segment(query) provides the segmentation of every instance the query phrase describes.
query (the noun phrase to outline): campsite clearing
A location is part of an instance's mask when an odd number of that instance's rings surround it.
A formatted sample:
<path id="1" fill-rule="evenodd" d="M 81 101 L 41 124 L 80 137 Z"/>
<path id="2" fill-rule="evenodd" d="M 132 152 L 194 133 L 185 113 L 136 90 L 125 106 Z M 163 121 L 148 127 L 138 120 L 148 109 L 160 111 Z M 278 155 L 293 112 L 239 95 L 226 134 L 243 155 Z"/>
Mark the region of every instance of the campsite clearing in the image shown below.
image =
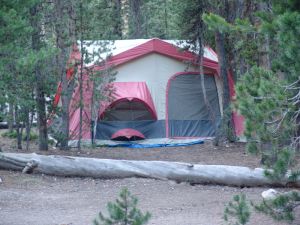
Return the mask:
<path id="1" fill-rule="evenodd" d="M 261 192 L 268 188 L 264 187 L 258 188 L 239 188 L 222 186 L 202 185 L 191 186 L 185 183 L 178 184 L 174 182 L 134 178 L 127 179 L 105 180 L 85 178 L 67 178 L 34 174 L 29 175 L 16 172 L 0 170 L 0 177 L 4 180 L 0 185 L 0 225 L 60 225 L 64 224 L 81 225 L 90 224 L 99 210 L 104 211 L 107 201 L 114 201 L 121 189 L 126 187 L 139 198 L 139 205 L 145 211 L 151 212 L 152 218 L 148 224 L 155 225 L 213 225 L 224 224 L 222 218 L 224 206 L 236 194 L 245 193 L 249 199 L 258 202 L 261 198 Z M 190 146 L 180 147 L 141 149 L 115 148 L 100 148 L 92 149 L 86 148 L 79 152 L 75 148 L 68 152 L 51 149 L 45 154 L 54 154 L 117 159 L 152 160 L 180 161 L 185 162 L 197 162 L 203 164 L 221 164 L 247 166 L 254 168 L 259 166 L 259 158 L 245 154 L 244 144 L 229 144 L 222 147 L 215 147 L 208 141 L 203 144 Z M 270 218 L 255 213 L 250 224 L 276 225 L 282 223 L 276 223 Z M 6 138 L 1 138 L 3 152 L 15 152 L 14 141 Z M 37 151 L 37 147 L 33 142 L 29 152 L 44 153 Z"/>

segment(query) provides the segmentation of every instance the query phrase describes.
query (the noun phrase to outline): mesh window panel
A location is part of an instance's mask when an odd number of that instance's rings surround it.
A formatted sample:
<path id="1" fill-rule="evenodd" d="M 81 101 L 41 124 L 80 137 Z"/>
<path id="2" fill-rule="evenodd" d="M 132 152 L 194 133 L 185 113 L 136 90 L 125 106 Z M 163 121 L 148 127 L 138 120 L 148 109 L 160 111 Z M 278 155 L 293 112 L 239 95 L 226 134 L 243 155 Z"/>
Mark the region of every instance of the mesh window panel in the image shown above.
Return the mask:
<path id="1" fill-rule="evenodd" d="M 216 127 L 220 121 L 221 116 L 217 89 L 214 77 L 209 75 L 204 75 L 204 82 L 206 90 L 207 99 L 210 104 L 205 104 L 202 88 L 200 75 L 188 74 L 180 75 L 171 80 L 168 92 L 168 110 L 169 136 L 172 137 L 180 136 L 184 137 L 189 136 L 189 137 L 202 136 L 214 136 Z"/>
<path id="2" fill-rule="evenodd" d="M 153 117 L 151 113 L 148 109 L 143 102 L 138 101 L 134 101 L 124 100 L 117 103 L 111 108 L 107 110 L 104 114 L 104 116 L 103 120 L 106 121 L 127 121 L 146 120 L 153 120 Z"/>

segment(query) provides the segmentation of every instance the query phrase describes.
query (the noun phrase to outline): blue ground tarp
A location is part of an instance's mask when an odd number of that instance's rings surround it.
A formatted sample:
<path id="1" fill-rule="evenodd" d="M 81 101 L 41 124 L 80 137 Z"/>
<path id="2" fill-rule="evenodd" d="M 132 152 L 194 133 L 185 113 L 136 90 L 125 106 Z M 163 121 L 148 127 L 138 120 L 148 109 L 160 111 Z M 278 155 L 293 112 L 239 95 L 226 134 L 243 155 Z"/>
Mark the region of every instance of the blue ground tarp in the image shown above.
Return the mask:
<path id="1" fill-rule="evenodd" d="M 129 142 L 123 143 L 125 142 L 118 144 L 109 144 L 105 146 L 112 147 L 119 147 L 136 148 L 151 148 L 168 147 L 173 147 L 186 146 L 198 144 L 202 144 L 205 142 L 202 140 L 198 140 L 196 141 L 185 143 L 172 143 L 154 144 L 140 144 L 133 142 Z"/>

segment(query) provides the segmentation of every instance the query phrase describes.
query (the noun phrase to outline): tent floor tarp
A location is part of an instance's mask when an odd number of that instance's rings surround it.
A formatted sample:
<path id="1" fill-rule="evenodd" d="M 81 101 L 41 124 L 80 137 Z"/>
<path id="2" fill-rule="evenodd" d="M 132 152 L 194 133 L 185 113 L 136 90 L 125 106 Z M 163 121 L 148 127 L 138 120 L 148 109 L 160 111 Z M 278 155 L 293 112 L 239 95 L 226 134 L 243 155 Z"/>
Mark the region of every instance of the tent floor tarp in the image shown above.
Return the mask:
<path id="1" fill-rule="evenodd" d="M 203 144 L 205 138 L 200 138 L 180 139 L 158 138 L 154 139 L 150 139 L 133 141 L 123 141 L 101 140 L 95 140 L 95 146 L 116 147 L 138 148 L 152 148 L 167 147 L 171 147 L 186 146 L 198 144 Z M 73 141 L 69 141 L 69 146 L 72 147 L 77 147 L 78 140 L 71 140 Z M 82 140 L 82 145 L 87 146 L 91 146 L 91 140 Z"/>

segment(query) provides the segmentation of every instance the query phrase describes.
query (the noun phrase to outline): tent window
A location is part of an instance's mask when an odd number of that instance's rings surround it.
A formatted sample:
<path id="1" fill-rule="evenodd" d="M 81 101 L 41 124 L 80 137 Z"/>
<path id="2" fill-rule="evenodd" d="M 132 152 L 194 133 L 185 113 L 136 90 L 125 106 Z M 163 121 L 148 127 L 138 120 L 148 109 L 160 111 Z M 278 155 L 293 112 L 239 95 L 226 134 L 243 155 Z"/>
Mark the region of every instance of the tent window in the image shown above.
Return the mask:
<path id="1" fill-rule="evenodd" d="M 151 113 L 143 102 L 135 100 L 130 101 L 126 99 L 119 101 L 115 104 L 109 109 L 108 108 L 104 114 L 103 120 L 108 121 L 126 121 L 147 120 L 153 120 L 153 117 Z"/>

